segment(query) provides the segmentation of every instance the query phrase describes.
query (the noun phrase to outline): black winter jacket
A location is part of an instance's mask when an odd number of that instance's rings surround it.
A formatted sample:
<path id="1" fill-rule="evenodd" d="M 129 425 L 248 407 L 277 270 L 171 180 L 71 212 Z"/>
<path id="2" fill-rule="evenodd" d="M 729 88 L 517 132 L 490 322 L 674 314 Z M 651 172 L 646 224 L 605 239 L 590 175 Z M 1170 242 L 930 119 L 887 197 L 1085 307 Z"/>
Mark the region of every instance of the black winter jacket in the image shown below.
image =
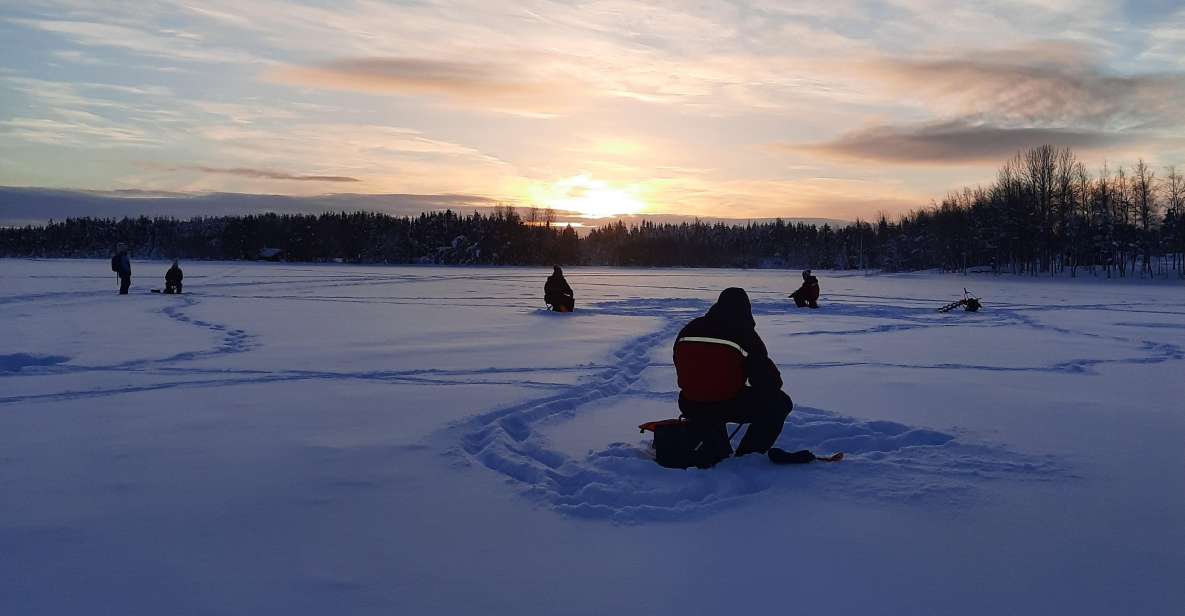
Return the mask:
<path id="1" fill-rule="evenodd" d="M 755 329 L 756 324 L 751 312 L 751 304 L 744 290 L 739 288 L 730 288 L 722 292 L 719 299 L 704 316 L 694 319 L 681 330 L 676 339 L 676 346 L 680 338 L 691 337 L 717 338 L 733 342 L 742 347 L 747 355 L 744 360 L 744 372 L 750 386 L 763 389 L 781 389 L 783 382 L 779 370 L 769 357 L 767 348 Z"/>
<path id="2" fill-rule="evenodd" d="M 565 298 L 570 299 L 575 296 L 572 289 L 563 276 L 552 275 L 547 278 L 544 289 L 545 293 L 545 303 L 550 304 L 554 304 L 559 303 L 560 299 Z"/>

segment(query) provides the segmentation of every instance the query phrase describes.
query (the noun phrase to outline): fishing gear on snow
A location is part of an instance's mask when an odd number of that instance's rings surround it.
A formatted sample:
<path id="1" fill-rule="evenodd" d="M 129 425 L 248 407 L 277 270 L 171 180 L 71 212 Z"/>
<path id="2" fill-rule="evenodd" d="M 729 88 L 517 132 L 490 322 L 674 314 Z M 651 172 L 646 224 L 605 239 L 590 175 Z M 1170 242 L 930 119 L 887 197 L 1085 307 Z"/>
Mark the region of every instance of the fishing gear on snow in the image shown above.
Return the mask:
<path id="1" fill-rule="evenodd" d="M 982 307 L 981 298 L 973 297 L 965 287 L 963 299 L 945 305 L 938 309 L 938 312 L 945 313 L 961 306 L 967 312 L 976 312 Z"/>

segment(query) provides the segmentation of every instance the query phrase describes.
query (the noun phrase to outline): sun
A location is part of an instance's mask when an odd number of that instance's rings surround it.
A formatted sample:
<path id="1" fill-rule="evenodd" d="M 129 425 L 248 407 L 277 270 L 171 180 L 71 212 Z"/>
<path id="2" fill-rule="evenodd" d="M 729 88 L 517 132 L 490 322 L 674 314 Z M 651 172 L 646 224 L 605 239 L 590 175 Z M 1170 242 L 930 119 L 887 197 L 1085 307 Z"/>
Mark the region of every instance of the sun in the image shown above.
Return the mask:
<path id="1" fill-rule="evenodd" d="M 530 192 L 532 201 L 553 209 L 571 211 L 588 218 L 602 218 L 614 216 L 637 214 L 645 209 L 645 204 L 637 186 L 616 187 L 605 181 L 593 178 L 585 173 L 547 184 L 532 186 Z"/>

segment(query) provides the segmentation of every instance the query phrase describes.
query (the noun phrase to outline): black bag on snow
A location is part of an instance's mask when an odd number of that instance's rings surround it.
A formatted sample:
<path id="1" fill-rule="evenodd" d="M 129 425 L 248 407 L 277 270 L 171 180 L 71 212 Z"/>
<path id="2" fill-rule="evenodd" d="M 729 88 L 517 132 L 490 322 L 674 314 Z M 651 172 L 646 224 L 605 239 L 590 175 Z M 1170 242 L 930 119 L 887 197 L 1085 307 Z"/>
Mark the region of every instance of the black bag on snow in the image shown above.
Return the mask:
<path id="1" fill-rule="evenodd" d="M 650 431 L 654 433 L 653 444 L 656 462 L 663 467 L 685 469 L 693 466 L 702 469 L 710 468 L 732 454 L 731 447 L 726 437 L 716 426 L 689 421 L 683 418 L 678 418 L 644 423 L 639 426 L 641 432 Z"/>

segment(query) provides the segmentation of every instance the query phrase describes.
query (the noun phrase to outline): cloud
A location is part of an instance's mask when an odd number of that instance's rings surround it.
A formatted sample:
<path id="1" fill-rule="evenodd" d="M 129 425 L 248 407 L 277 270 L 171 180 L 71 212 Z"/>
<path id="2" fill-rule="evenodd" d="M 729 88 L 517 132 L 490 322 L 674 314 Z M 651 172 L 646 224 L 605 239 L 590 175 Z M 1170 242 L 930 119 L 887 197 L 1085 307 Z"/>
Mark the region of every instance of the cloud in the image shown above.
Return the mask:
<path id="1" fill-rule="evenodd" d="M 257 57 L 241 51 L 214 47 L 204 41 L 202 36 L 194 33 L 157 27 L 154 31 L 147 22 L 140 28 L 98 21 L 7 18 L 8 22 L 25 27 L 61 35 L 80 45 L 116 48 L 141 55 L 194 62 L 225 63 L 250 63 L 264 61 Z"/>
<path id="2" fill-rule="evenodd" d="M 900 164 L 959 165 L 997 162 L 1019 150 L 1043 144 L 1053 144 L 1087 151 L 1129 145 L 1163 145 L 1175 139 L 1185 120 L 1185 112 L 1177 102 L 1185 95 L 1185 74 L 1166 72 L 1122 75 L 1105 69 L 1094 47 L 1076 43 L 1042 42 L 1013 48 L 989 50 L 949 57 L 883 58 L 855 65 L 849 74 L 882 86 L 893 100 L 911 104 L 932 117 L 928 121 L 877 124 L 851 131 L 826 141 L 807 144 L 778 144 L 781 149 L 833 158 Z"/>
<path id="3" fill-rule="evenodd" d="M 904 98 L 948 118 L 974 116 L 1004 126 L 1091 127 L 1101 130 L 1141 129 L 1150 130 L 1178 127 L 1185 118 L 1185 112 L 1178 102 L 1185 94 L 1185 74 L 1167 72 L 1124 75 L 1106 71 L 1091 47 L 1067 43 L 1042 43 L 1007 50 L 980 52 L 957 57 L 930 59 L 883 59 L 864 64 L 856 71 L 864 78 L 880 82 L 895 96 Z"/>
<path id="4" fill-rule="evenodd" d="M 174 167 L 170 170 L 193 170 L 205 173 L 234 175 L 247 178 L 315 182 L 336 182 L 345 183 L 362 181 L 357 178 L 346 176 L 318 175 L 299 175 L 270 170 L 249 168 L 222 168 L 202 166 Z"/>
<path id="5" fill-rule="evenodd" d="M 160 145 L 159 141 L 141 130 L 112 124 L 93 114 L 77 111 L 64 111 L 59 113 L 65 120 L 42 118 L 17 117 L 7 120 L 0 121 L 0 136 L 8 137 L 34 143 L 75 147 L 148 146 Z"/>
<path id="6" fill-rule="evenodd" d="M 218 158 L 188 156 L 167 162 L 171 165 L 197 160 L 210 166 L 259 169 L 300 170 L 332 170 L 332 174 L 360 178 L 361 182 L 356 187 L 359 192 L 458 193 L 505 194 L 503 183 L 516 174 L 512 166 L 473 147 L 433 138 L 411 129 L 369 124 L 327 124 L 292 121 L 279 125 L 271 121 L 258 125 L 227 123 L 196 128 L 190 133 L 211 146 Z M 250 178 L 242 175 L 208 174 L 195 178 L 183 174 L 163 173 L 142 177 L 144 181 L 165 182 L 156 186 L 179 190 L 227 190 L 243 192 L 274 190 L 271 180 Z M 314 182 L 296 182 L 285 188 L 302 193 L 322 188 Z M 147 188 L 154 186 L 135 184 Z"/>
<path id="7" fill-rule="evenodd" d="M 798 146 L 786 145 L 781 147 L 836 158 L 902 164 L 939 164 L 995 163 L 1023 149 L 1045 144 L 1068 146 L 1075 149 L 1088 150 L 1131 142 L 1135 136 L 1097 131 L 1031 127 L 1008 128 L 989 125 L 955 121 L 911 126 L 876 126 L 851 132 L 828 142 Z"/>
<path id="8" fill-rule="evenodd" d="M 490 110 L 543 115 L 549 115 L 570 106 L 585 87 L 572 80 L 529 73 L 520 66 L 507 63 L 450 61 L 405 57 L 341 58 L 315 66 L 291 66 L 270 71 L 266 76 L 275 81 L 292 85 L 398 95 L 438 95 L 467 106 L 479 106 Z"/>
<path id="9" fill-rule="evenodd" d="M 159 104 L 173 95 L 171 89 L 153 85 L 133 86 L 87 82 L 69 83 L 14 76 L 0 76 L 0 94 L 9 89 L 27 100 L 25 115 L 0 120 L 0 136 L 33 143 L 81 148 L 105 148 L 115 146 L 160 146 L 166 141 L 157 121 L 178 117 L 178 113 Z"/>
<path id="10" fill-rule="evenodd" d="M 401 216 L 418 214 L 422 212 L 448 209 L 457 210 L 497 206 L 497 201 L 483 196 L 464 194 L 393 194 L 371 195 L 343 194 L 319 195 L 305 197 L 261 194 L 217 193 L 186 193 L 130 190 L 114 191 L 86 191 L 0 186 L 0 225 L 42 224 L 48 220 L 75 217 L 171 216 L 179 218 L 251 214 L 263 212 L 292 213 L 315 213 L 345 211 L 372 211 Z"/>

